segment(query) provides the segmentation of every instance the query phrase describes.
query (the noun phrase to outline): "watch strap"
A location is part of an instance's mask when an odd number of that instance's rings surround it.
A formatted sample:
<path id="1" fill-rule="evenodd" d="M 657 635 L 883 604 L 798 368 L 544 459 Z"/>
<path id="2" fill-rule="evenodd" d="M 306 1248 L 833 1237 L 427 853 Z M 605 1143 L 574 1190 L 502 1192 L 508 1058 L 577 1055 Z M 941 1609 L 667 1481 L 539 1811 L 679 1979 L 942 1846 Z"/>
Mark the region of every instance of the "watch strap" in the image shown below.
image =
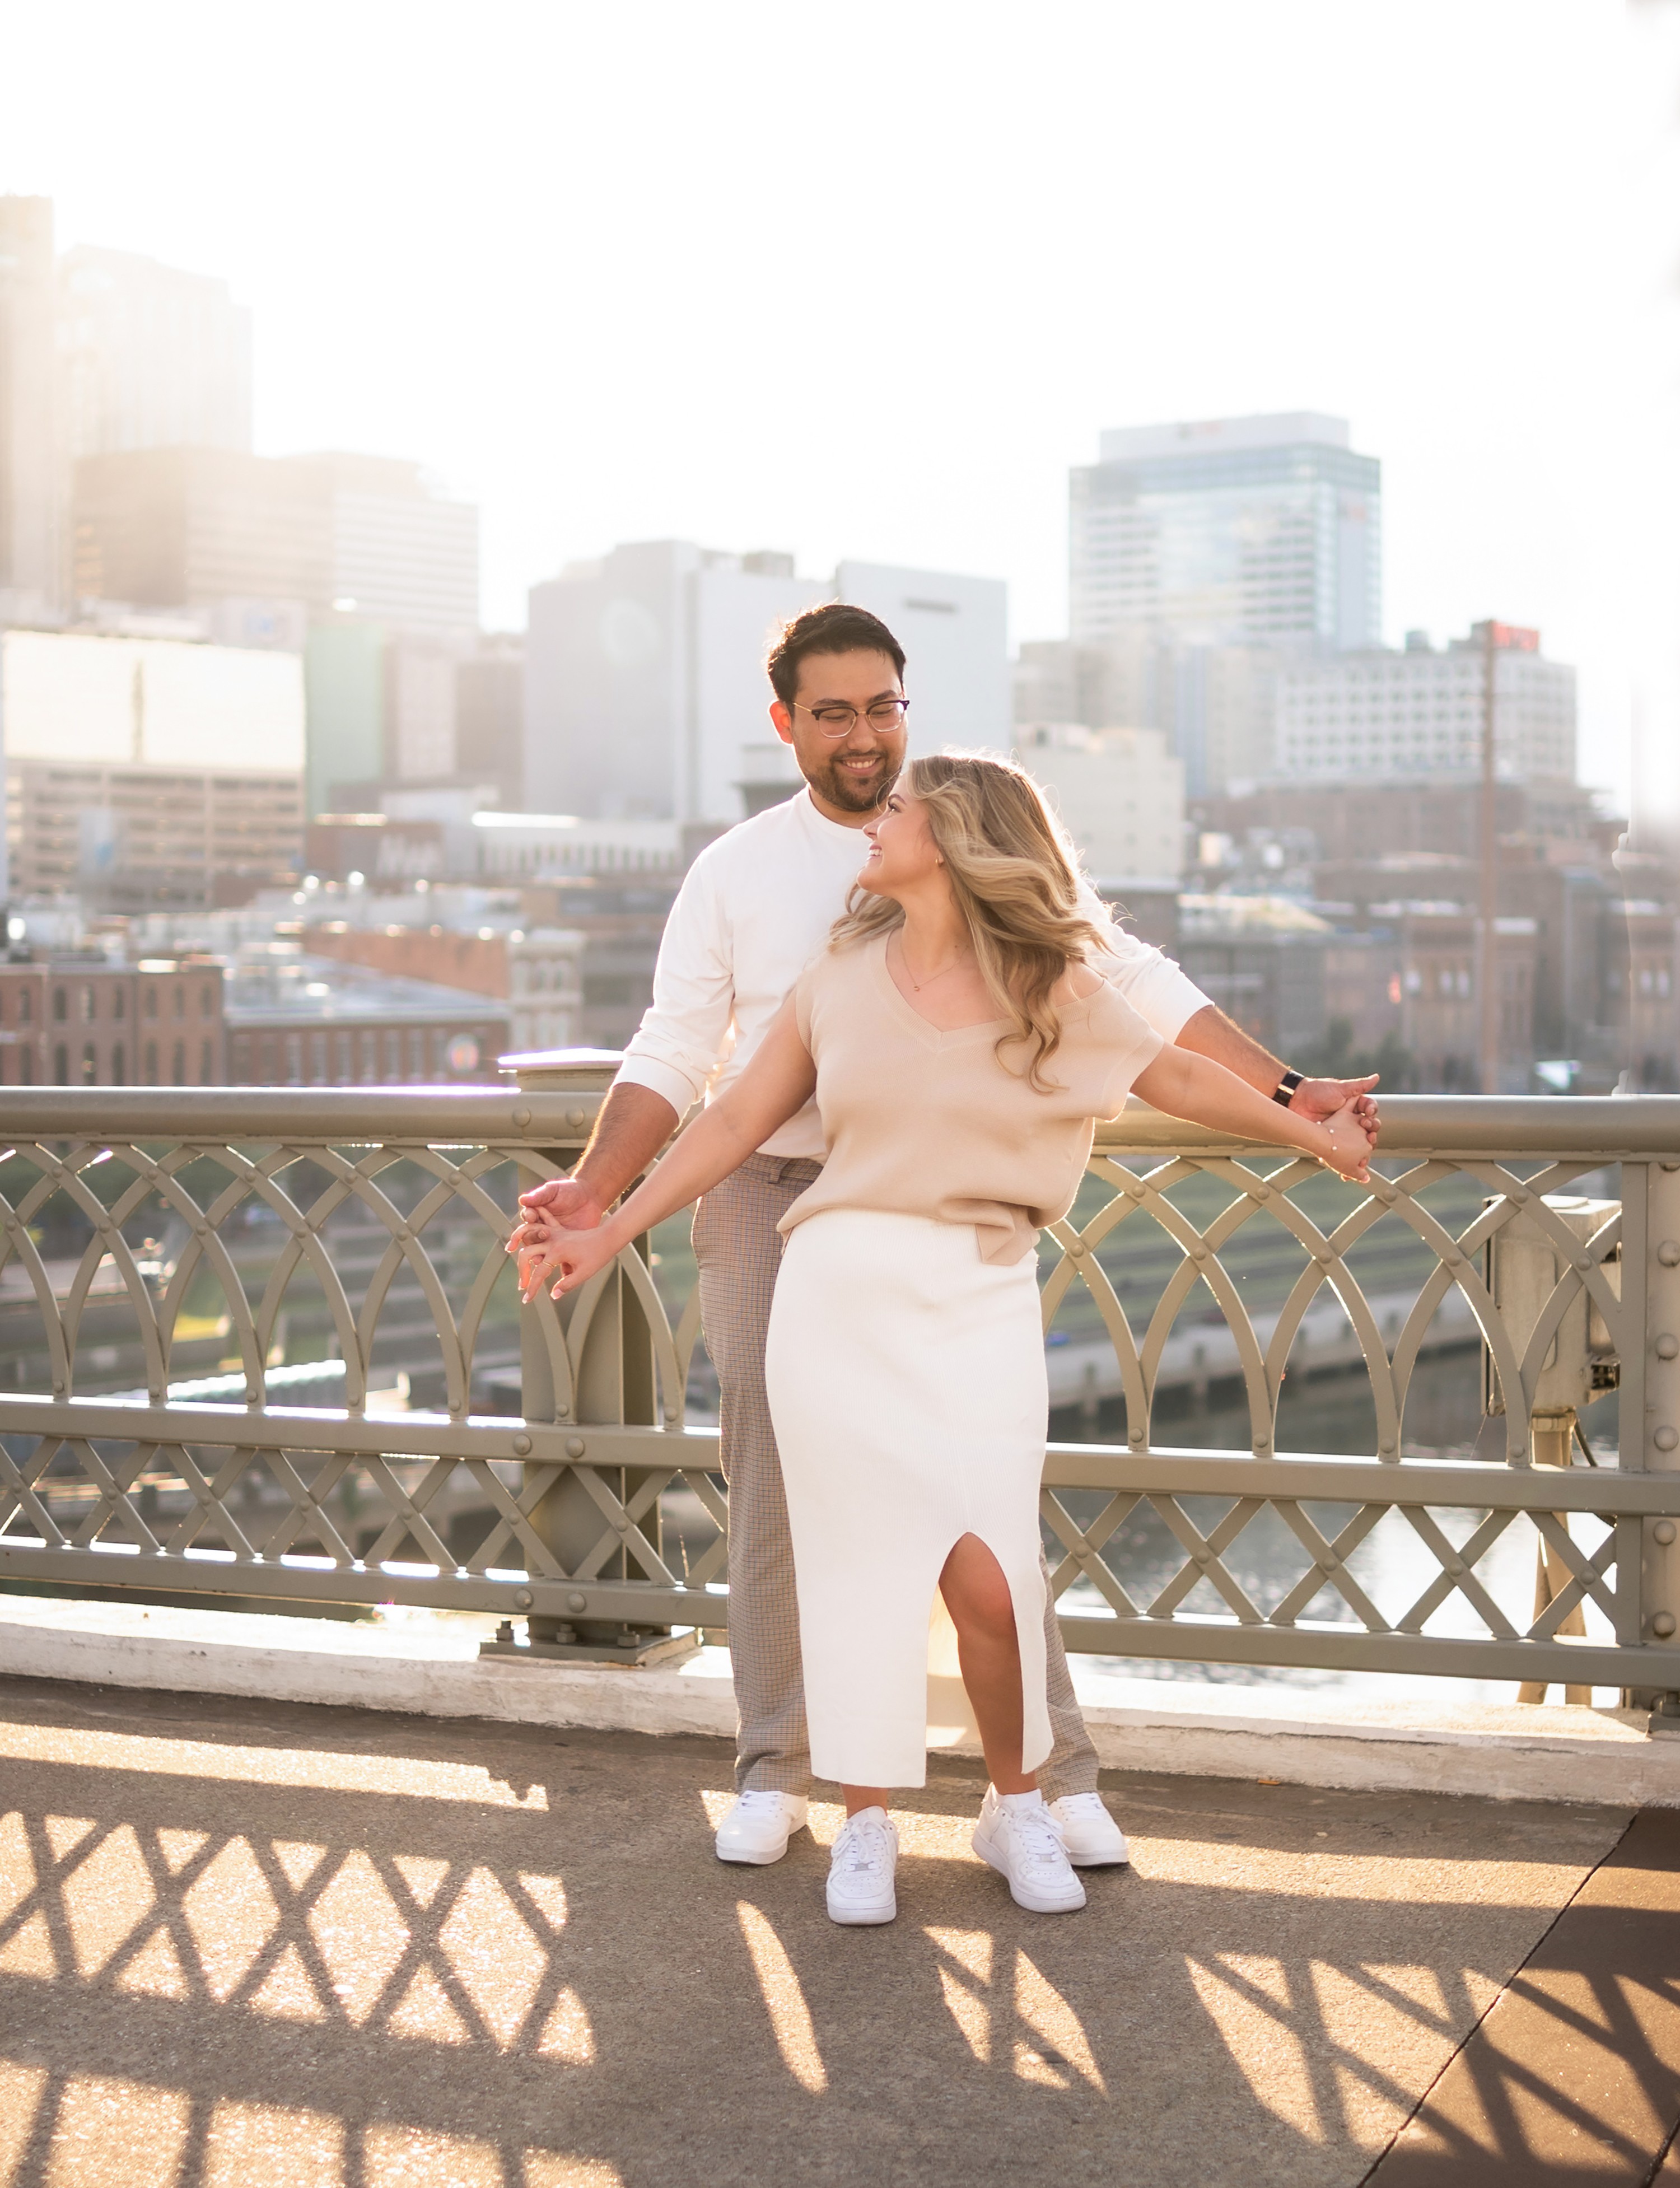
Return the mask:
<path id="1" fill-rule="evenodd" d="M 1294 1091 L 1304 1082 L 1304 1074 L 1291 1069 L 1284 1071 L 1271 1099 L 1281 1106 L 1288 1108 Z"/>

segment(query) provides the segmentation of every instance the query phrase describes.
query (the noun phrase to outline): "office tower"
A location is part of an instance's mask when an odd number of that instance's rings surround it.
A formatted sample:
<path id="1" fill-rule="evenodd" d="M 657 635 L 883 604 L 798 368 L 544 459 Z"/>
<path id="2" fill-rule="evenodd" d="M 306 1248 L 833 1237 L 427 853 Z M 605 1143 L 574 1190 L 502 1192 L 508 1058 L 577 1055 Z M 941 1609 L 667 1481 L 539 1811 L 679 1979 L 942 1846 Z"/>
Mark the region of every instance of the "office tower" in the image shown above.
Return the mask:
<path id="1" fill-rule="evenodd" d="M 251 330 L 249 310 L 234 302 L 224 281 L 187 272 L 127 252 L 80 245 L 63 255 L 58 268 L 58 313 L 64 446 L 68 458 L 137 449 L 197 448 L 249 452 L 251 443 Z"/>
<path id="2" fill-rule="evenodd" d="M 1271 775 L 1275 764 L 1276 688 L 1278 668 L 1289 657 L 1273 648 L 1254 646 L 1173 645 L 1159 640 L 1142 625 L 1132 625 L 1103 640 L 1082 644 L 1068 639 L 1024 642 L 1013 668 L 1015 719 L 1018 729 L 1073 723 L 1094 730 L 1142 726 L 1164 732 L 1186 769 L 1186 788 L 1193 795 L 1237 792 Z"/>
<path id="3" fill-rule="evenodd" d="M 525 802 L 531 809 L 605 819 L 640 817 L 726 824 L 743 817 L 743 784 L 760 771 L 758 753 L 775 735 L 765 717 L 772 696 L 761 665 L 775 630 L 786 618 L 826 599 L 850 601 L 882 617 L 906 651 L 911 750 L 933 749 L 947 741 L 1005 748 L 1009 738 L 1004 586 L 999 581 L 844 561 L 831 583 L 797 577 L 792 555 L 768 552 L 736 555 L 666 540 L 617 548 L 599 561 L 577 565 L 531 591 L 527 663 Z"/>
<path id="4" fill-rule="evenodd" d="M 1102 434 L 1098 462 L 1070 473 L 1070 634 L 1076 641 L 1102 641 L 1137 626 L 1171 645 L 1256 645 L 1293 651 L 1326 652 L 1377 644 L 1380 628 L 1380 464 L 1350 449 L 1346 421 L 1308 412 L 1123 429 Z"/>
<path id="5" fill-rule="evenodd" d="M 795 578 L 787 555 L 719 554 L 679 540 L 619 545 L 600 561 L 577 564 L 531 590 L 527 658 L 525 794 L 530 809 L 603 819 L 737 819 L 741 809 L 735 787 L 740 746 L 768 733 L 763 658 L 775 626 L 825 596 L 822 586 Z"/>
<path id="6" fill-rule="evenodd" d="M 76 587 L 78 596 L 200 609 L 228 599 L 302 602 L 312 613 L 352 612 L 414 635 L 459 638 L 476 632 L 477 622 L 477 516 L 475 508 L 436 494 L 414 462 L 337 454 L 267 459 L 227 449 L 178 447 L 84 456 L 76 466 Z"/>
<path id="7" fill-rule="evenodd" d="M 522 634 L 491 633 L 483 634 L 476 652 L 459 661 L 455 680 L 455 770 L 459 774 L 495 786 L 503 807 L 516 809 L 523 804 L 523 714 L 525 647 Z"/>
<path id="8" fill-rule="evenodd" d="M 1423 634 L 1413 632 L 1403 651 L 1366 651 L 1332 659 L 1288 662 L 1278 673 L 1277 769 L 1293 784 L 1475 781 L 1480 774 L 1486 667 L 1483 640 L 1477 632 L 1435 652 Z M 1542 657 L 1537 631 L 1497 624 L 1495 630 L 1496 766 L 1502 782 L 1573 781 L 1576 767 L 1576 687 L 1574 669 Z"/>
<path id="9" fill-rule="evenodd" d="M 0 621 L 50 619 L 62 602 L 64 491 L 54 391 L 55 329 L 53 209 L 47 198 L 0 196 Z"/>

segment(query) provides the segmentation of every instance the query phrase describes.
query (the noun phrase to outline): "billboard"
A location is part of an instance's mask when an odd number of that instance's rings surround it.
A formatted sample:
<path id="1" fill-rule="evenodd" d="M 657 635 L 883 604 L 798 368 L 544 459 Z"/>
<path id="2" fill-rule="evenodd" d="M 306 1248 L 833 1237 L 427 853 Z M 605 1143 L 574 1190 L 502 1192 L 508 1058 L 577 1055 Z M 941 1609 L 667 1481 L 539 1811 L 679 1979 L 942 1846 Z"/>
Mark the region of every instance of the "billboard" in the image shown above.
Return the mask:
<path id="1" fill-rule="evenodd" d="M 0 745 L 7 759 L 271 773 L 302 770 L 304 763 L 304 696 L 302 662 L 295 653 L 161 640 L 13 630 L 0 634 Z"/>

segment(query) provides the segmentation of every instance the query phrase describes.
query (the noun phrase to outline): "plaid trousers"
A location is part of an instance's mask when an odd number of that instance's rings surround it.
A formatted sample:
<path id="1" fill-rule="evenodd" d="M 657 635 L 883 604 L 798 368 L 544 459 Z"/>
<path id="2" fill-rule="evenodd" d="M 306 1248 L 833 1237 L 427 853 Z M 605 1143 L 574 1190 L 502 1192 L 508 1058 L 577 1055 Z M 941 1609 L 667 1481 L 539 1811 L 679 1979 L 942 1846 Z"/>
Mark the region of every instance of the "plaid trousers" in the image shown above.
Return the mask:
<path id="1" fill-rule="evenodd" d="M 720 1387 L 720 1460 L 730 1491 L 730 1644 L 738 1717 L 736 1788 L 805 1793 L 811 1783 L 793 1558 L 781 1469 L 764 1385 L 764 1349 L 782 1241 L 776 1223 L 820 1170 L 816 1161 L 756 1154 L 700 1200 L 693 1222 L 703 1332 Z M 1074 1693 L 1046 1570 L 1046 1628 L 1048 1704 L 1055 1745 L 1038 1777 L 1048 1798 L 1097 1790 L 1099 1765 Z"/>

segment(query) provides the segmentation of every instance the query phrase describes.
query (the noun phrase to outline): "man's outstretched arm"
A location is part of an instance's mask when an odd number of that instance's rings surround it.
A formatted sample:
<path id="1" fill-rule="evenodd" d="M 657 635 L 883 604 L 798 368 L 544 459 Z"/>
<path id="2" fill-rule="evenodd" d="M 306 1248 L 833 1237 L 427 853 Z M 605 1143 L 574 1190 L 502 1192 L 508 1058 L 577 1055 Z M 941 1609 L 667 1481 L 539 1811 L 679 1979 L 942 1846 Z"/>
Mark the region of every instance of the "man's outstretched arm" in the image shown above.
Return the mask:
<path id="1" fill-rule="evenodd" d="M 1215 1061 L 1262 1093 L 1273 1095 L 1284 1075 L 1285 1065 L 1245 1032 L 1216 1006 L 1209 1003 L 1192 1015 L 1177 1034 L 1175 1045 Z M 1357 1080 L 1305 1079 L 1294 1089 L 1288 1107 L 1313 1121 L 1323 1121 L 1351 1098 L 1356 1098 L 1356 1114 L 1374 1143 L 1378 1112 L 1370 1091 L 1378 1083 L 1375 1074 Z"/>
<path id="2" fill-rule="evenodd" d="M 674 1105 L 650 1089 L 629 1081 L 614 1084 L 600 1108 L 583 1154 L 570 1176 L 547 1181 L 521 1197 L 521 1209 L 547 1210 L 567 1229 L 594 1229 L 632 1181 L 642 1174 L 675 1130 L 679 1119 Z M 512 1234 L 506 1250 L 516 1255 L 525 1240 L 522 1224 Z"/>

